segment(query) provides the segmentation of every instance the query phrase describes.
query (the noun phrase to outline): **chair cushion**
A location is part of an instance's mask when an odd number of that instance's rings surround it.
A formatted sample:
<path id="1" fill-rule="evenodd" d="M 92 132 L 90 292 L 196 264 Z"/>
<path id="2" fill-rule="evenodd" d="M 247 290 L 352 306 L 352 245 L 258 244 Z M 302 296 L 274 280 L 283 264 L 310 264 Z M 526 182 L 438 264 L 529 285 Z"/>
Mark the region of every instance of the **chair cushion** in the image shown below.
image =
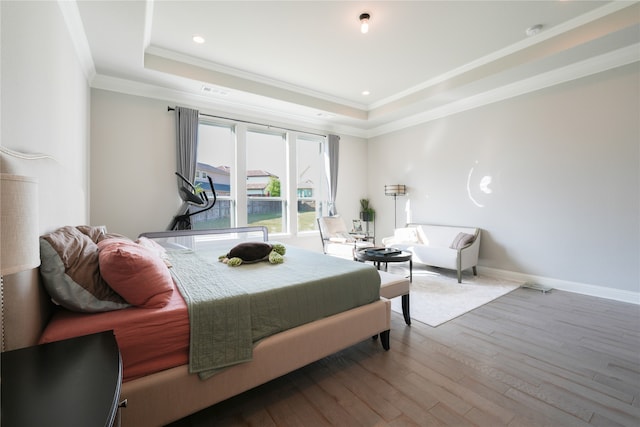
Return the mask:
<path id="1" fill-rule="evenodd" d="M 346 232 L 338 232 L 328 238 L 330 242 L 339 243 L 352 243 L 356 240 L 353 236 Z"/>
<path id="2" fill-rule="evenodd" d="M 325 238 L 338 237 L 343 237 L 343 233 L 348 235 L 348 231 L 344 222 L 340 216 L 332 216 L 330 217 L 322 217 L 321 221 L 321 225 L 325 225 L 324 226 L 322 231 Z"/>

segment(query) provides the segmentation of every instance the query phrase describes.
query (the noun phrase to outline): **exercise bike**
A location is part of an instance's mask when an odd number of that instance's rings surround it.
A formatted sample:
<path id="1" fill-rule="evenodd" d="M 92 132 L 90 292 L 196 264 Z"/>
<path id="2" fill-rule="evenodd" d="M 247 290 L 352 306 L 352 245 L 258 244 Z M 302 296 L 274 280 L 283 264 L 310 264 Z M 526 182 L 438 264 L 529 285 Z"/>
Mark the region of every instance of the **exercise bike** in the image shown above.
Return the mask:
<path id="1" fill-rule="evenodd" d="M 205 191 L 198 191 L 195 186 L 179 173 L 175 172 L 176 176 L 182 181 L 178 185 L 178 192 L 183 202 L 177 213 L 173 218 L 167 229 L 168 230 L 192 230 L 191 217 L 198 214 L 209 210 L 213 208 L 217 200 L 217 195 L 211 177 L 207 175 L 208 180 L 214 197 L 210 200 Z"/>

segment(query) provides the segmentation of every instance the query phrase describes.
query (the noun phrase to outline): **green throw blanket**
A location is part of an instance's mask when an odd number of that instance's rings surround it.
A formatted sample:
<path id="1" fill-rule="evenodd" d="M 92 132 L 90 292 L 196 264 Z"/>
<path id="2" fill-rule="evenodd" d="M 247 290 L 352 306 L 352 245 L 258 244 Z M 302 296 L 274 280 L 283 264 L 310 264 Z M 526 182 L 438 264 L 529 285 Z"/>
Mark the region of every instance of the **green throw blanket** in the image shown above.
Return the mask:
<path id="1" fill-rule="evenodd" d="M 172 266 L 171 271 L 178 287 L 188 307 L 190 322 L 190 346 L 189 367 L 190 373 L 200 373 L 204 376 L 211 374 L 204 371 L 214 370 L 235 364 L 251 360 L 253 344 L 251 330 L 250 303 L 249 297 L 243 289 L 222 278 L 213 261 L 209 261 L 190 251 L 168 251 Z"/>

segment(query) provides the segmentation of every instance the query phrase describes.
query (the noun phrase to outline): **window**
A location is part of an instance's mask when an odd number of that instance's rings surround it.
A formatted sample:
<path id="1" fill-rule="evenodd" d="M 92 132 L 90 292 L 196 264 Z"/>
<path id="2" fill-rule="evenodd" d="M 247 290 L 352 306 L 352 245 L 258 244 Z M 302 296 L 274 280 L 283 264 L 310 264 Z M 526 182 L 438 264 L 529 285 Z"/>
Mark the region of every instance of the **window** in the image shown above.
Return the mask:
<path id="1" fill-rule="evenodd" d="M 217 202 L 212 209 L 192 217 L 192 226 L 195 229 L 235 227 L 235 217 L 233 208 L 234 202 L 232 190 L 231 170 L 235 162 L 235 138 L 233 126 L 227 125 L 222 125 L 209 122 L 201 122 L 199 128 L 199 141 L 198 146 L 196 179 L 194 185 L 206 192 L 209 197 L 214 196 L 207 177 L 211 176 L 217 197 Z"/>
<path id="2" fill-rule="evenodd" d="M 265 225 L 271 234 L 309 232 L 317 229 L 316 217 L 320 215 L 328 194 L 324 163 L 325 138 L 296 132 L 275 131 L 238 123 L 221 122 L 203 117 L 200 122 L 199 133 L 196 186 L 210 192 L 207 176 L 211 176 L 218 199 L 214 209 L 192 217 L 193 228 L 217 228 L 250 225 Z"/>
<path id="3" fill-rule="evenodd" d="M 257 225 L 266 226 L 270 234 L 283 233 L 286 229 L 286 197 L 288 185 L 287 172 L 287 156 L 286 135 L 282 133 L 270 133 L 251 130 L 247 132 L 246 143 L 246 167 L 247 213 L 246 224 L 252 226 Z"/>
<path id="4" fill-rule="evenodd" d="M 321 215 L 322 200 L 326 200 L 327 190 L 327 180 L 324 173 L 324 139 L 319 137 L 316 138 L 304 136 L 298 136 L 296 143 L 296 149 L 297 187 L 296 191 L 297 201 L 297 227 L 298 231 L 311 231 L 317 229 L 317 225 L 316 218 Z"/>

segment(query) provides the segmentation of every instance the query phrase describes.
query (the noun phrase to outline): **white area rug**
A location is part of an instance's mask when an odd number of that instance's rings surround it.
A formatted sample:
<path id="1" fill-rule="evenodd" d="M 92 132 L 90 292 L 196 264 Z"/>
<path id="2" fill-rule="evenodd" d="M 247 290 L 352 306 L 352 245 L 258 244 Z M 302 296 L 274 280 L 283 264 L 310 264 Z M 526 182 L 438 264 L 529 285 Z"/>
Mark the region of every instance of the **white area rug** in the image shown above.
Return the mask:
<path id="1" fill-rule="evenodd" d="M 520 283 L 484 276 L 473 276 L 471 270 L 463 272 L 462 283 L 457 283 L 456 271 L 427 267 L 420 265 L 414 265 L 410 294 L 410 312 L 411 318 L 431 326 L 435 327 L 483 305 L 520 287 Z M 388 273 L 408 275 L 408 268 L 395 264 L 389 264 Z M 401 298 L 393 298 L 392 303 L 392 310 L 402 314 Z"/>

